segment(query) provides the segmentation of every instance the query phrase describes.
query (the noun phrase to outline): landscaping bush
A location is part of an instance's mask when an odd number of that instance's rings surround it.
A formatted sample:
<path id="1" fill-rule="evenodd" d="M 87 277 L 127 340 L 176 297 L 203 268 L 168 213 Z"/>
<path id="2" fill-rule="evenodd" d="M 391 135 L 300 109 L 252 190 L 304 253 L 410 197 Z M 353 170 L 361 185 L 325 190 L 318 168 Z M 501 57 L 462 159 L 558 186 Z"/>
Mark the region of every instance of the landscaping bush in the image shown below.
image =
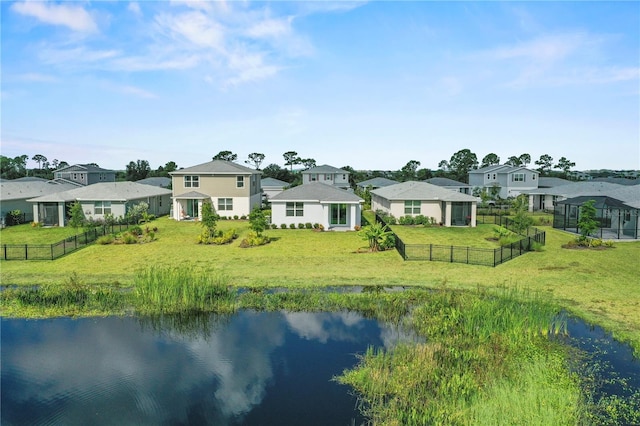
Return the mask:
<path id="1" fill-rule="evenodd" d="M 289 226 L 290 229 L 294 229 L 296 228 L 295 224 L 291 223 Z"/>
<path id="2" fill-rule="evenodd" d="M 284 223 L 280 225 L 281 229 L 285 229 L 287 228 L 287 224 L 284 224 Z"/>
<path id="3" fill-rule="evenodd" d="M 314 223 L 313 225 L 313 229 L 319 229 L 320 224 L 318 223 Z"/>
<path id="4" fill-rule="evenodd" d="M 265 235 L 259 235 L 254 231 L 250 231 L 244 239 L 240 242 L 240 247 L 244 248 L 253 247 L 264 245 L 270 243 L 270 238 Z"/>
<path id="5" fill-rule="evenodd" d="M 115 239 L 115 238 L 112 234 L 108 234 L 100 237 L 96 240 L 96 243 L 102 245 L 106 245 L 114 243 Z"/>
<path id="6" fill-rule="evenodd" d="M 245 215 L 243 215 L 239 218 L 242 220 L 246 220 L 247 218 L 247 216 Z"/>
<path id="7" fill-rule="evenodd" d="M 427 225 L 429 222 L 429 218 L 423 215 L 417 215 L 414 219 L 414 223 L 417 225 Z"/>
<path id="8" fill-rule="evenodd" d="M 308 222 L 304 224 L 306 230 L 307 229 L 312 229 L 313 227 L 311 223 L 309 222 Z"/>
<path id="9" fill-rule="evenodd" d="M 304 229 L 305 227 L 304 223 L 298 223 L 298 229 Z"/>
<path id="10" fill-rule="evenodd" d="M 417 222 L 415 220 L 412 216 L 406 215 L 399 218 L 398 223 L 401 225 L 413 225 Z"/>
<path id="11" fill-rule="evenodd" d="M 271 224 L 271 229 L 277 229 L 278 226 L 275 224 Z"/>
<path id="12" fill-rule="evenodd" d="M 238 220 L 239 218 L 239 216 L 237 215 L 235 215 L 233 216 L 234 220 Z"/>
<path id="13" fill-rule="evenodd" d="M 136 236 L 139 236 L 143 234 L 143 231 L 141 227 L 137 225 L 132 227 L 129 230 L 130 233 Z"/>
<path id="14" fill-rule="evenodd" d="M 138 237 L 129 232 L 125 232 L 124 234 L 123 232 L 121 239 L 122 243 L 127 244 L 134 244 L 138 243 Z"/>

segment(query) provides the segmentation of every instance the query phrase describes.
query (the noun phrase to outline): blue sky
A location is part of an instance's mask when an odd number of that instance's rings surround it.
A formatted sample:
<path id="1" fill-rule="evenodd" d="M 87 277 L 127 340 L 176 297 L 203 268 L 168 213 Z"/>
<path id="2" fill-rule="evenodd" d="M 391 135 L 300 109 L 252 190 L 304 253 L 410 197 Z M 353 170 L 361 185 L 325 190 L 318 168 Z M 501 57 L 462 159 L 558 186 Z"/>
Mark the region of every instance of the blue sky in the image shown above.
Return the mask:
<path id="1" fill-rule="evenodd" d="M 577 170 L 599 168 L 640 169 L 640 2 L 243 2 L 140 1 L 136 2 L 26 2 L 1 2 L 2 69 L 1 154 L 8 156 L 41 154 L 71 163 L 97 162 L 102 167 L 120 169 L 135 159 L 147 159 L 153 169 L 172 160 L 182 167 L 203 163 L 222 150 L 237 152 L 240 163 L 253 151 L 266 154 L 265 164 L 284 164 L 283 153 L 292 150 L 319 163 L 366 169 L 397 170 L 412 159 L 431 170 L 460 149 L 470 149 L 480 159 L 493 151 L 505 162 L 509 156 L 529 153 L 534 161 L 544 154 L 575 161 Z"/>

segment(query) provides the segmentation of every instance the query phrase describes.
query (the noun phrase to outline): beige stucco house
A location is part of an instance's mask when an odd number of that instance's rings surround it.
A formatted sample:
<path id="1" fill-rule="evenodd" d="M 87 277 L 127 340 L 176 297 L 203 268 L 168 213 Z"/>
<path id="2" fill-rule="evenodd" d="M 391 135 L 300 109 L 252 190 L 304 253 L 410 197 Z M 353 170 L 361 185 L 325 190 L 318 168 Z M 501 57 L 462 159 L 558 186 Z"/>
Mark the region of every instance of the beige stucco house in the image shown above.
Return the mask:
<path id="1" fill-rule="evenodd" d="M 172 199 L 172 218 L 176 220 L 188 220 L 201 219 L 202 205 L 204 201 L 210 201 L 219 216 L 230 217 L 248 215 L 254 207 L 260 207 L 262 194 L 261 185 L 261 172 L 232 162 L 220 160 L 214 160 L 209 162 L 171 172 L 173 194 Z"/>
<path id="2" fill-rule="evenodd" d="M 445 226 L 476 226 L 477 198 L 466 194 L 454 191 L 424 182 L 409 181 L 377 189 L 371 191 L 372 201 L 372 211 L 380 210 L 397 218 L 409 215 L 414 217 L 420 215 L 433 218 Z"/>

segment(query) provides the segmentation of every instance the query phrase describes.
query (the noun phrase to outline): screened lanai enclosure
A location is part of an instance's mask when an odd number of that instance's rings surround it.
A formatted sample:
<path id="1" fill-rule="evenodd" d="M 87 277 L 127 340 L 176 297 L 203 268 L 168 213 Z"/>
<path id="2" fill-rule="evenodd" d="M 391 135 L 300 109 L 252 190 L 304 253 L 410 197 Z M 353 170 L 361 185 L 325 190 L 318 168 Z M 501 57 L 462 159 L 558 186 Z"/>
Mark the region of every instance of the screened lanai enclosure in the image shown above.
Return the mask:
<path id="1" fill-rule="evenodd" d="M 638 239 L 640 234 L 639 220 L 639 215 L 640 209 L 626 205 L 624 202 L 607 196 L 581 196 L 557 202 L 554 211 L 554 216 L 553 227 L 557 229 L 561 229 L 572 232 L 579 233 L 578 220 L 580 212 L 580 207 L 586 202 L 590 200 L 595 200 L 594 206 L 596 209 L 596 219 L 598 222 L 598 229 L 591 235 L 603 239 Z"/>

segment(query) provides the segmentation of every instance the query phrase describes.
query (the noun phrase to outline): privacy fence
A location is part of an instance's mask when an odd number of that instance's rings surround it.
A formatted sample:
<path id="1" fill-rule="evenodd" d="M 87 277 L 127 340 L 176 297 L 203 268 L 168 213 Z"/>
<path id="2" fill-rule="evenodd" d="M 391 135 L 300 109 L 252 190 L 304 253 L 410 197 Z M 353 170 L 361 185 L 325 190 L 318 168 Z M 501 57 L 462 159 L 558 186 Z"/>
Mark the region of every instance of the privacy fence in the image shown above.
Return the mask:
<path id="1" fill-rule="evenodd" d="M 535 244 L 545 244 L 546 235 L 544 231 L 534 227 L 529 227 L 520 234 L 522 238 L 516 242 L 494 249 L 463 246 L 426 244 L 406 244 L 398 235 L 394 233 L 396 248 L 399 254 L 406 260 L 439 261 L 444 262 L 473 264 L 494 267 L 517 257 L 533 249 Z M 477 217 L 477 223 L 500 225 L 514 232 L 513 219 L 498 215 L 483 215 Z M 376 214 L 376 221 L 385 223 L 382 217 Z"/>
<path id="2" fill-rule="evenodd" d="M 114 224 L 93 228 L 81 234 L 74 235 L 53 244 L 1 244 L 3 260 L 53 260 L 91 244 L 101 236 L 122 231 L 128 229 L 129 224 Z"/>

